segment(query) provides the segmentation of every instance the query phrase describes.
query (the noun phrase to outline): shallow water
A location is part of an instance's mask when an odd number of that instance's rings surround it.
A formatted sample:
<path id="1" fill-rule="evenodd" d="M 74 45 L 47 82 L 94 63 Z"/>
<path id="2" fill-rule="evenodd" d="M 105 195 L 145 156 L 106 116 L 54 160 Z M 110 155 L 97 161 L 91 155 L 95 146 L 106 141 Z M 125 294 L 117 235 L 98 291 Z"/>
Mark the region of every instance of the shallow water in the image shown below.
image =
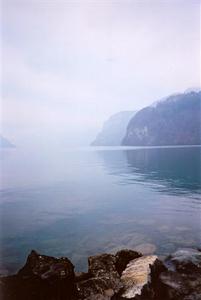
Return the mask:
<path id="1" fill-rule="evenodd" d="M 153 249 L 160 256 L 166 255 L 180 247 L 201 247 L 201 147 L 187 147 L 133 148 L 120 147 L 116 148 L 93 148 L 61 150 L 42 149 L 33 151 L 19 149 L 1 150 L 1 198 L 0 203 L 1 225 L 1 259 L 0 270 L 1 274 L 13 273 L 23 265 L 30 250 L 35 249 L 44 254 L 56 256 L 68 256 L 76 266 L 76 270 L 85 270 L 87 265 L 87 257 L 101 252 L 114 252 L 122 248 L 134 248 L 140 245 Z"/>

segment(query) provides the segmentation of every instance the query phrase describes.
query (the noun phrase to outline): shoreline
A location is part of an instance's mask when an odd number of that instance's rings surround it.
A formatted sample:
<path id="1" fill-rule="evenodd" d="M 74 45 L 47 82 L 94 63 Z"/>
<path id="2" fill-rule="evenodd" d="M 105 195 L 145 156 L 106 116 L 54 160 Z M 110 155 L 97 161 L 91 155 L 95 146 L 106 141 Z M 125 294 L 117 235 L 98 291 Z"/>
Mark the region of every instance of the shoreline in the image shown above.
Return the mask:
<path id="1" fill-rule="evenodd" d="M 40 254 L 33 250 L 30 253 L 24 266 L 15 275 L 0 276 L 0 295 L 2 300 L 65 300 L 120 300 L 124 299 L 143 300 L 197 300 L 201 299 L 201 253 L 200 249 L 183 248 L 170 255 L 163 261 L 159 259 L 156 255 L 143 255 L 139 252 L 131 250 L 125 249 L 119 251 L 115 254 L 108 254 L 106 253 L 88 257 L 88 272 L 75 272 L 73 263 L 66 257 L 57 258 Z"/>

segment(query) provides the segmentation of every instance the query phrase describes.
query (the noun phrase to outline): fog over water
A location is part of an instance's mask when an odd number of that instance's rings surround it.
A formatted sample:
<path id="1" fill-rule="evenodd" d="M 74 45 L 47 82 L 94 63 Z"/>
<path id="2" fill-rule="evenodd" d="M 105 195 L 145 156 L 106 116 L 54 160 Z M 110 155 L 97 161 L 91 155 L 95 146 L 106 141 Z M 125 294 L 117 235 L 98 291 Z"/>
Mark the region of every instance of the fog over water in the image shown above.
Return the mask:
<path id="1" fill-rule="evenodd" d="M 42 147 L 48 144 L 64 147 L 71 145 L 87 145 L 92 141 L 106 119 L 112 114 L 122 110 L 137 110 L 159 99 L 176 92 L 182 92 L 188 88 L 200 86 L 200 18 L 199 1 L 195 0 L 189 1 L 184 0 L 168 1 L 132 1 L 72 0 L 29 0 L 2 0 L 2 77 L 1 133 L 7 137 L 17 145 L 37 145 Z"/>

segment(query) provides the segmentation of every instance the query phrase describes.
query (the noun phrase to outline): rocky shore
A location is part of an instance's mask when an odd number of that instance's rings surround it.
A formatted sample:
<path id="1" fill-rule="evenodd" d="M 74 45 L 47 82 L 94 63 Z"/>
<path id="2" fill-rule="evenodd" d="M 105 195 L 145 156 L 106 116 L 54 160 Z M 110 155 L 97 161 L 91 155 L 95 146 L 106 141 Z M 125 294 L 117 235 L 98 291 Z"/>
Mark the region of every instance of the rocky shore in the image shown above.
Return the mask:
<path id="1" fill-rule="evenodd" d="M 5 300 L 92 300 L 121 300 L 125 299 L 142 300 L 201 300 L 201 251 L 194 249 L 180 249 L 168 257 L 163 262 L 155 255 L 143 255 L 138 252 L 126 249 L 118 252 L 114 255 L 110 254 L 104 254 L 88 257 L 88 273 L 75 273 L 73 265 L 69 259 L 64 257 L 58 258 L 42 255 L 33 250 L 29 255 L 25 265 L 17 274 L 0 278 L 0 299 Z"/>

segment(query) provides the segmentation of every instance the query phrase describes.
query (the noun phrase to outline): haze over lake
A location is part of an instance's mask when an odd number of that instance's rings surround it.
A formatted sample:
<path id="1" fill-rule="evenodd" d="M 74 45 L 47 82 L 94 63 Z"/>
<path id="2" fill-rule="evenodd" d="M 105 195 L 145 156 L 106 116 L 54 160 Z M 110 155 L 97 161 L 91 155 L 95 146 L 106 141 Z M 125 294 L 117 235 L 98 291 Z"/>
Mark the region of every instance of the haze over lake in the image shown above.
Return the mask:
<path id="1" fill-rule="evenodd" d="M 187 147 L 155 147 L 147 148 L 117 147 L 85 148 L 53 150 L 49 149 L 41 151 L 37 149 L 31 151 L 20 149 L 1 150 L 1 198 L 0 202 L 1 224 L 1 274 L 12 273 L 21 267 L 31 249 L 35 249 L 44 254 L 69 257 L 75 265 L 77 270 L 86 270 L 87 256 L 105 252 L 113 252 L 123 248 L 134 248 L 139 245 L 150 244 L 156 248 L 155 252 L 160 256 L 164 256 L 181 247 L 197 247 L 201 246 L 200 228 L 201 224 L 201 147 Z"/>

